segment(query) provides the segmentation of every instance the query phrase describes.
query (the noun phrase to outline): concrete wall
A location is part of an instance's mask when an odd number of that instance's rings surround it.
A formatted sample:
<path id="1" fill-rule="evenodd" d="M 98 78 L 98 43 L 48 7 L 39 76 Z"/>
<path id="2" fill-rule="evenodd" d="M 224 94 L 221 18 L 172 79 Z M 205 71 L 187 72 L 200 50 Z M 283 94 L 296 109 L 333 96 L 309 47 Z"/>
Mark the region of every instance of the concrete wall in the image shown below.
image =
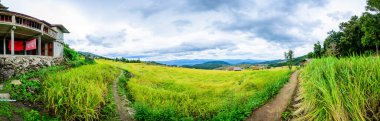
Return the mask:
<path id="1" fill-rule="evenodd" d="M 52 48 L 54 49 L 53 52 L 53 56 L 56 57 L 63 57 L 63 53 L 64 49 L 63 43 L 62 45 L 60 42 L 53 42 L 54 47 Z"/>
<path id="2" fill-rule="evenodd" d="M 54 48 L 53 52 L 53 56 L 56 57 L 63 57 L 63 48 L 64 50 L 63 45 L 62 43 L 64 42 L 63 39 L 64 41 L 63 32 L 61 30 L 56 27 L 51 28 L 56 31 L 57 31 L 57 33 L 58 39 L 53 43 L 54 47 L 52 48 Z"/>
<path id="3" fill-rule="evenodd" d="M 64 62 L 64 58 L 62 57 L 57 57 L 39 56 L 0 56 L 0 81 L 6 80 L 13 76 L 14 76 L 37 70 L 43 68 L 62 64 Z"/>

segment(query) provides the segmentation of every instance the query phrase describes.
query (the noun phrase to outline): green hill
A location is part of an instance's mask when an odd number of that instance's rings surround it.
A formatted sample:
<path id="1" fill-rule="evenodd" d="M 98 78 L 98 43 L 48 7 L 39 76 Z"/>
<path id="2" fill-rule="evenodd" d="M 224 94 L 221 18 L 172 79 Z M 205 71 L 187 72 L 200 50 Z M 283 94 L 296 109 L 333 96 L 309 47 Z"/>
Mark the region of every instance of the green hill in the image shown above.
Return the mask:
<path id="1" fill-rule="evenodd" d="M 231 64 L 224 61 L 208 61 L 210 62 L 206 62 L 201 64 L 192 65 L 194 66 L 187 65 L 181 66 L 187 68 L 203 69 L 214 69 L 219 68 L 225 66 L 230 66 Z"/>

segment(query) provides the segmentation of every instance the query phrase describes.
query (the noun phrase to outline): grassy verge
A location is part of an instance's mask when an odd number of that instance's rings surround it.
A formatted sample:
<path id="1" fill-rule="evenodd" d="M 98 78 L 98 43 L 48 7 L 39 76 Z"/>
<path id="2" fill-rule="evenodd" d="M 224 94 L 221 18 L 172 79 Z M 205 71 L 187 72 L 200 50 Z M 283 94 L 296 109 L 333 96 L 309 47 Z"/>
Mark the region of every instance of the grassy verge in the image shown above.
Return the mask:
<path id="1" fill-rule="evenodd" d="M 50 74 L 46 77 L 42 84 L 43 89 L 42 92 L 42 99 L 48 109 L 55 114 L 61 116 L 65 120 L 96 120 L 100 118 L 100 110 L 106 103 L 106 98 L 109 93 L 107 88 L 118 75 L 120 71 L 114 67 L 102 64 L 95 64 L 93 65 L 87 65 L 65 71 L 60 73 Z"/>
<path id="2" fill-rule="evenodd" d="M 380 59 L 371 57 L 353 57 L 349 58 L 344 58 L 340 59 L 334 58 L 326 58 L 313 60 L 304 70 L 301 76 L 302 80 L 300 85 L 301 89 L 301 97 L 303 97 L 301 109 L 305 111 L 301 118 L 303 120 L 380 120 Z"/>
<path id="3" fill-rule="evenodd" d="M 286 69 L 280 69 L 256 71 L 244 71 L 240 72 L 224 71 L 199 70 L 148 65 L 144 64 L 127 64 L 109 61 L 99 61 L 97 62 L 116 66 L 128 70 L 134 75 L 126 84 L 121 84 L 127 86 L 133 102 L 132 106 L 136 112 L 134 116 L 136 120 L 241 120 L 251 113 L 252 109 L 257 108 L 277 93 L 280 88 L 286 83 L 290 75 L 290 71 Z"/>
<path id="4" fill-rule="evenodd" d="M 116 103 L 115 104 L 114 97 L 112 91 L 112 85 L 111 83 L 108 87 L 108 93 L 106 97 L 105 98 L 105 104 L 102 108 L 100 113 L 101 115 L 100 119 L 103 120 L 114 121 L 119 120 L 119 115 L 118 115 Z"/>

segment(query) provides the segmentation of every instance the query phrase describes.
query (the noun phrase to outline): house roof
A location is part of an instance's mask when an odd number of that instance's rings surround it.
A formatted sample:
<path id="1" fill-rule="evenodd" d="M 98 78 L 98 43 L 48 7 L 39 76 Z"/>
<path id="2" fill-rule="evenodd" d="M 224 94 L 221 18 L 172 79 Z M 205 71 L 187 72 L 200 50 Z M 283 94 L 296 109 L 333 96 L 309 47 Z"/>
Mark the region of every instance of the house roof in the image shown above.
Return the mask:
<path id="1" fill-rule="evenodd" d="M 233 70 L 242 70 L 242 68 L 240 67 L 233 67 Z"/>
<path id="2" fill-rule="evenodd" d="M 8 7 L 5 6 L 0 3 L 0 10 L 8 10 Z M 0 0 L 0 2 L 1 2 L 1 1 Z"/>
<path id="3" fill-rule="evenodd" d="M 66 33 L 70 33 L 63 25 L 59 24 L 51 24 L 43 20 L 38 19 L 34 17 L 24 14 L 16 12 L 10 11 L 9 12 L 8 7 L 5 6 L 0 3 L 0 12 L 3 12 L 17 15 L 25 17 L 39 21 L 49 26 L 50 27 L 58 27 L 62 32 Z M 1 0 L 0 1 L 1 3 Z"/>
<path id="4" fill-rule="evenodd" d="M 64 33 L 71 33 L 67 30 L 69 29 L 67 29 L 61 24 L 54 24 L 50 25 L 53 27 L 57 27 L 59 29 Z"/>

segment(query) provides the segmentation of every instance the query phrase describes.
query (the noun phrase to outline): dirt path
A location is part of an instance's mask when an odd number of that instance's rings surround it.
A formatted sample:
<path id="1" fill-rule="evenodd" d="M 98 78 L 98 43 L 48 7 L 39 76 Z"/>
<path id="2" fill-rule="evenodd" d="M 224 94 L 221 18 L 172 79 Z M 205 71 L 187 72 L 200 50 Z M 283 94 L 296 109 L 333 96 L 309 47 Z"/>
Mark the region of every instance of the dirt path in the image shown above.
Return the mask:
<path id="1" fill-rule="evenodd" d="M 121 99 L 125 97 L 120 97 L 117 90 L 117 83 L 119 80 L 120 75 L 117 79 L 113 81 L 113 85 L 112 90 L 113 88 L 113 94 L 115 102 L 117 106 L 117 110 L 119 114 L 120 118 L 121 121 L 132 121 L 132 118 L 129 116 L 128 111 L 126 106 L 126 102 L 124 100 L 126 99 Z M 123 74 L 123 72 L 120 73 Z"/>
<path id="2" fill-rule="evenodd" d="M 297 71 L 292 74 L 290 79 L 289 81 L 279 92 L 272 100 L 263 106 L 255 110 L 246 120 L 247 121 L 277 121 L 281 120 L 282 113 L 283 113 L 286 109 L 291 100 L 296 88 L 298 83 L 298 79 L 297 79 L 299 72 L 300 71 Z"/>

